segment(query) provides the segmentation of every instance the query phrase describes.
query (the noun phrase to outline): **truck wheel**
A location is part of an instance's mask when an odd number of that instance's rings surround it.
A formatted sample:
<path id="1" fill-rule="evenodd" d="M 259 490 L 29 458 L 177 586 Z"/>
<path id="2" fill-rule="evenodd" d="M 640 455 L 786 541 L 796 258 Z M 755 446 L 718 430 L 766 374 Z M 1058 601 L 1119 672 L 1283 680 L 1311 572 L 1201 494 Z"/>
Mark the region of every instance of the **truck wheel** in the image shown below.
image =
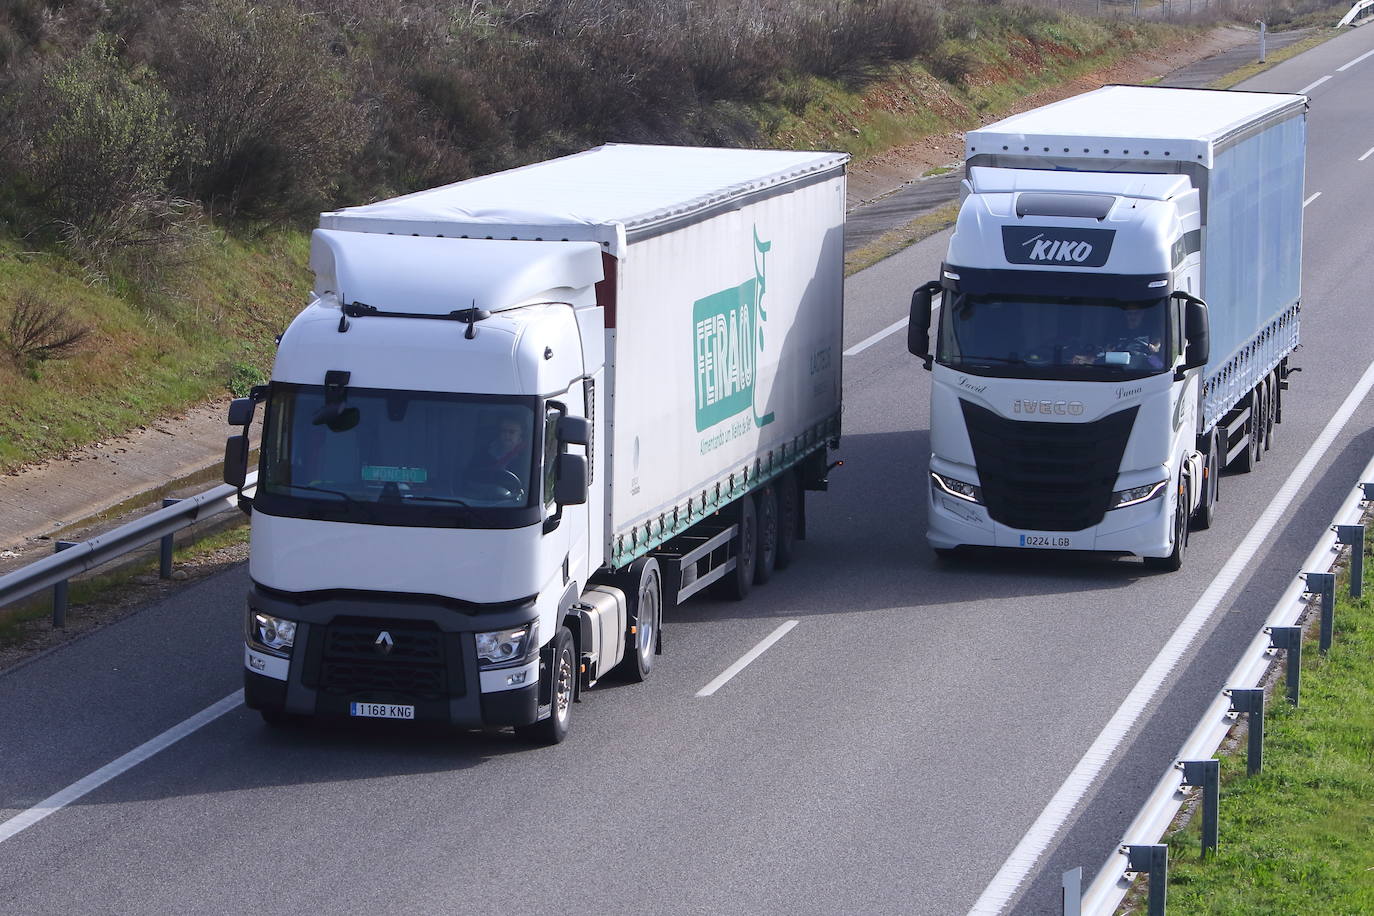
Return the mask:
<path id="1" fill-rule="evenodd" d="M 757 524 L 757 542 L 754 583 L 760 585 L 767 583 L 771 578 L 775 567 L 779 525 L 777 493 L 773 485 L 769 484 L 756 491 L 754 495 Z"/>
<path id="2" fill-rule="evenodd" d="M 552 745 L 562 742 L 568 733 L 577 675 L 572 636 L 567 627 L 563 625 L 558 631 L 553 641 L 550 668 L 545 672 L 551 679 L 551 695 L 552 707 L 547 718 L 526 726 L 517 726 L 515 730 L 518 736 L 542 744 Z"/>
<path id="3" fill-rule="evenodd" d="M 744 496 L 736 502 L 736 522 L 739 528 L 735 544 L 736 567 L 720 581 L 720 595 L 734 600 L 742 600 L 747 596 L 753 584 L 755 574 L 757 539 L 756 529 L 757 525 L 754 501 L 751 496 Z"/>
<path id="4" fill-rule="evenodd" d="M 296 726 L 301 723 L 299 718 L 288 713 L 280 707 L 268 707 L 259 710 L 260 716 L 266 725 L 274 729 L 279 729 Z"/>
<path id="5" fill-rule="evenodd" d="M 635 633 L 627 638 L 626 655 L 615 670 L 615 675 L 632 682 L 644 682 L 649 678 L 658 648 L 661 630 L 662 612 L 662 577 L 657 559 L 644 557 L 634 561 L 617 583 L 631 601 L 630 614 Z"/>
<path id="6" fill-rule="evenodd" d="M 1210 528 L 1215 519 L 1215 506 L 1219 491 L 1219 477 L 1220 463 L 1218 434 L 1214 431 L 1209 437 L 1209 446 L 1205 461 L 1202 499 L 1192 519 L 1192 527 L 1196 530 L 1204 530 Z"/>
<path id="7" fill-rule="evenodd" d="M 1176 506 L 1173 524 L 1173 545 L 1171 553 L 1165 557 L 1144 557 L 1144 565 L 1148 568 L 1163 571 L 1176 571 L 1181 568 L 1188 538 L 1188 527 L 1187 487 L 1185 482 L 1180 481 L 1176 498 Z"/>
<path id="8" fill-rule="evenodd" d="M 1267 452 L 1273 445 L 1273 433 L 1276 417 L 1279 394 L 1278 386 L 1274 376 L 1271 374 L 1266 376 L 1265 385 L 1267 393 L 1266 402 L 1264 437 L 1263 447 Z"/>
<path id="9" fill-rule="evenodd" d="M 783 473 L 775 482 L 778 507 L 778 529 L 775 568 L 779 570 L 786 569 L 794 559 L 800 520 L 802 495 L 795 475 L 790 470 Z"/>

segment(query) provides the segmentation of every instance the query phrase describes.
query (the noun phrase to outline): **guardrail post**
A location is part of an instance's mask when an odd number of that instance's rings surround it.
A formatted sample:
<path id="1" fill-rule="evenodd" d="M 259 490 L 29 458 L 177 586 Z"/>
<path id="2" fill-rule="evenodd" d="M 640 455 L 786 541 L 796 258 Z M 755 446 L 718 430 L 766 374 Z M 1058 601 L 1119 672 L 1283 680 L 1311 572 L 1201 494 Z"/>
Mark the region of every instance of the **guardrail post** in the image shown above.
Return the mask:
<path id="1" fill-rule="evenodd" d="M 1237 688 L 1226 691 L 1230 695 L 1232 712 L 1247 715 L 1248 729 L 1247 774 L 1253 776 L 1260 772 L 1262 767 L 1264 728 L 1264 690 L 1260 688 Z"/>
<path id="2" fill-rule="evenodd" d="M 68 605 L 68 581 L 64 579 L 53 586 L 53 597 L 52 624 L 54 628 L 65 628 L 65 618 Z M 77 542 L 59 541 L 54 542 L 54 554 L 75 546 Z"/>
<path id="3" fill-rule="evenodd" d="M 1307 585 L 1305 592 L 1321 596 L 1321 615 L 1319 649 L 1324 655 L 1328 652 L 1332 642 L 1334 622 L 1334 593 L 1335 575 L 1331 573 L 1304 573 Z"/>
<path id="4" fill-rule="evenodd" d="M 170 533 L 160 538 L 159 555 L 159 577 L 164 580 L 171 578 L 173 561 L 173 544 L 174 534 Z M 162 502 L 163 509 L 178 503 L 182 500 L 175 498 L 164 498 Z"/>
<path id="5" fill-rule="evenodd" d="M 1209 850 L 1215 854 L 1218 845 L 1219 791 L 1219 760 L 1214 759 L 1182 761 L 1183 785 L 1202 788 L 1202 809 L 1201 852 L 1204 859 Z"/>
<path id="6" fill-rule="evenodd" d="M 1360 598 L 1362 594 L 1363 564 L 1365 533 L 1365 525 L 1336 525 L 1337 542 L 1350 547 L 1349 595 L 1353 598 Z"/>
<path id="7" fill-rule="evenodd" d="M 1295 708 L 1299 705 L 1299 699 L 1301 672 L 1301 654 L 1303 631 L 1301 626 L 1266 627 L 1271 639 L 1271 648 L 1285 652 L 1287 698 Z"/>
<path id="8" fill-rule="evenodd" d="M 1128 860 L 1128 869 L 1133 872 L 1148 874 L 1148 916 L 1165 916 L 1165 910 L 1167 890 L 1167 846 L 1162 844 L 1126 845 Z"/>
<path id="9" fill-rule="evenodd" d="M 1081 916 L 1082 897 L 1081 888 L 1083 867 L 1077 867 L 1062 873 L 1062 916 Z"/>

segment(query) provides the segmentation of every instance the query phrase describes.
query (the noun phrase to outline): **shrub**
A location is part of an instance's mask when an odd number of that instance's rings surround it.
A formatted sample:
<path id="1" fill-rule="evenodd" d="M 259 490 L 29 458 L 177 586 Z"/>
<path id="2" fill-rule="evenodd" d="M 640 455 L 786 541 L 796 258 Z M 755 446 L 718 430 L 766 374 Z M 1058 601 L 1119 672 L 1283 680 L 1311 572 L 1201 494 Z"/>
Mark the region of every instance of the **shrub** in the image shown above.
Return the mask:
<path id="1" fill-rule="evenodd" d="M 27 293 L 21 293 L 9 313 L 3 329 L 3 344 L 16 365 L 32 372 L 39 362 L 66 358 L 87 338 L 89 329 L 74 322 L 64 309 L 42 301 Z"/>

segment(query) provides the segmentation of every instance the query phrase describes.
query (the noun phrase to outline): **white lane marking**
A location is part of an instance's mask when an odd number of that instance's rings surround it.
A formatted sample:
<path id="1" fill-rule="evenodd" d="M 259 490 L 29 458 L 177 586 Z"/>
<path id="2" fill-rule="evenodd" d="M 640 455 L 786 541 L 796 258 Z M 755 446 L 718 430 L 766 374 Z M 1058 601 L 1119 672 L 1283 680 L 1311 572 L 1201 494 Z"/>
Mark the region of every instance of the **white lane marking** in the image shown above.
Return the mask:
<path id="1" fill-rule="evenodd" d="M 1366 52 L 1358 57 L 1337 68 L 1337 72 L 1342 72 L 1358 64 L 1368 58 L 1374 55 L 1374 50 Z"/>
<path id="2" fill-rule="evenodd" d="M 1321 85 L 1332 78 L 1332 75 L 1327 75 L 1320 78 L 1302 89 L 1299 90 L 1298 94 L 1306 94 L 1316 87 Z"/>
<path id="3" fill-rule="evenodd" d="M 859 353 L 880 341 L 891 334 L 907 326 L 910 320 L 909 316 L 899 320 L 886 328 L 867 338 L 843 352 L 843 356 L 851 356 Z"/>
<path id="4" fill-rule="evenodd" d="M 1374 148 L 1372 148 L 1365 152 L 1357 161 L 1363 162 L 1367 159 L 1372 155 L 1374 155 Z"/>
<path id="5" fill-rule="evenodd" d="M 1319 191 L 1314 193 L 1305 200 L 1304 201 L 1302 206 L 1304 208 L 1321 196 L 1322 192 Z"/>
<path id="6" fill-rule="evenodd" d="M 43 800 L 36 805 L 0 824 L 0 844 L 99 787 L 218 718 L 243 704 L 243 691 L 239 690 L 185 720 L 76 782 Z"/>
<path id="7" fill-rule="evenodd" d="M 777 628 L 768 636 L 713 680 L 696 693 L 697 697 L 710 696 L 780 639 L 784 635 L 799 623 L 796 619 L 788 621 Z"/>
<path id="8" fill-rule="evenodd" d="M 1210 584 L 1007 859 L 972 908 L 969 916 L 1000 913 L 1010 902 L 1026 878 L 1134 726 L 1145 715 L 1155 712 L 1152 702 L 1237 579 L 1261 548 L 1269 544 L 1272 532 L 1353 413 L 1374 385 L 1374 364 L 1370 365 L 1256 522 Z"/>

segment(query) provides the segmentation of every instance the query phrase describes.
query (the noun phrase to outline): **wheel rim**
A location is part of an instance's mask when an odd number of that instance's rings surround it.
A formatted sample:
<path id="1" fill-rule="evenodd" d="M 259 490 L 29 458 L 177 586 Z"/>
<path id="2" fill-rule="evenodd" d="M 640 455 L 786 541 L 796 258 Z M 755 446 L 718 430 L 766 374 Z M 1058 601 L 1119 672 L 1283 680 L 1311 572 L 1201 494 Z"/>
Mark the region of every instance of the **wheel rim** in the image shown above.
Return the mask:
<path id="1" fill-rule="evenodd" d="M 553 699 L 553 713 L 561 723 L 567 719 L 571 703 L 573 682 L 573 671 L 571 653 L 566 647 L 559 651 Z"/>
<path id="2" fill-rule="evenodd" d="M 652 663 L 657 628 L 659 592 L 657 585 L 657 574 L 650 576 L 649 582 L 641 589 L 639 600 L 640 611 L 637 626 L 637 646 L 642 668 L 647 670 Z"/>
<path id="3" fill-rule="evenodd" d="M 755 519 L 746 516 L 741 519 L 741 529 L 739 551 L 738 555 L 740 565 L 749 569 L 752 575 L 752 570 L 755 551 Z"/>

